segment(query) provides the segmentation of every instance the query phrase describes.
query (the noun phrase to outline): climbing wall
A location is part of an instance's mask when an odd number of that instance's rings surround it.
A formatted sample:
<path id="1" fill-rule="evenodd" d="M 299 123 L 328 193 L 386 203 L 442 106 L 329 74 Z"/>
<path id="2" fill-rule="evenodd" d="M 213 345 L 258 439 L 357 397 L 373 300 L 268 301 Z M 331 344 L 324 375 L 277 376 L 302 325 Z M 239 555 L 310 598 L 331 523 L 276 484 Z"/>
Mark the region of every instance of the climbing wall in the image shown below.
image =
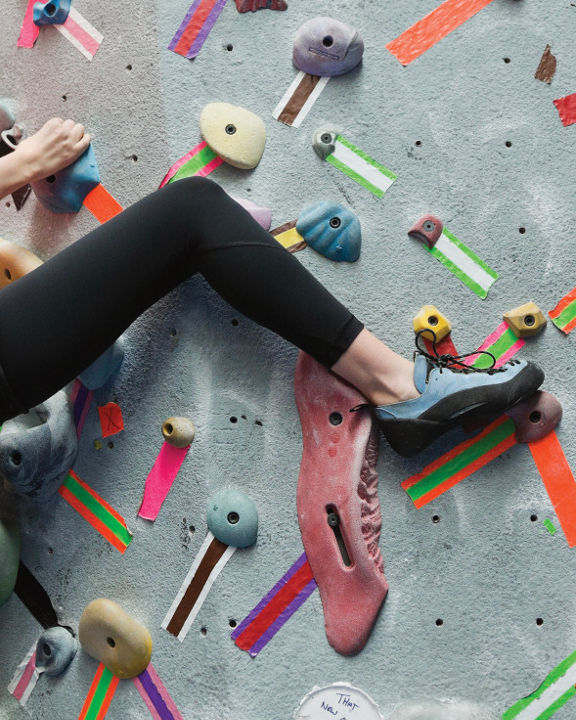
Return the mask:
<path id="1" fill-rule="evenodd" d="M 319 593 L 313 593 L 254 659 L 237 647 L 229 635 L 303 553 L 296 511 L 296 491 L 302 443 L 293 387 L 297 350 L 240 316 L 196 276 L 160 301 L 128 329 L 125 361 L 114 381 L 97 392 L 82 433 L 75 472 L 124 517 L 134 539 L 122 555 L 59 496 L 41 508 L 22 503 L 22 559 L 50 596 L 62 623 L 75 628 L 86 604 L 98 596 L 113 599 L 152 632 L 154 666 L 184 719 L 288 720 L 311 687 L 345 680 L 371 694 L 386 720 L 399 703 L 416 697 L 465 698 L 485 703 L 499 714 L 530 693 L 576 648 L 574 616 L 576 561 L 528 447 L 519 444 L 418 510 L 401 484 L 466 437 L 455 430 L 415 459 L 401 459 L 383 443 L 378 466 L 383 523 L 380 544 L 391 589 L 365 649 L 355 657 L 340 656 L 327 643 Z M 354 210 L 362 223 L 363 247 L 359 262 L 335 264 L 307 248 L 296 257 L 392 348 L 409 357 L 413 347 L 412 318 L 423 304 L 434 304 L 452 321 L 454 342 L 460 351 L 473 351 L 501 324 L 503 312 L 532 300 L 547 313 L 576 285 L 576 255 L 574 251 L 576 126 L 564 126 L 552 101 L 574 92 L 576 5 L 566 0 L 494 0 L 405 67 L 385 46 L 438 6 L 438 0 L 363 2 L 288 0 L 288 10 L 240 14 L 229 0 L 194 61 L 166 49 L 189 8 L 185 0 L 146 3 L 73 0 L 73 5 L 104 37 L 91 61 L 54 28 L 43 29 L 34 49 L 16 48 L 26 1 L 8 0 L 2 14 L 0 95 L 10 98 L 16 118 L 32 133 L 52 116 L 74 117 L 90 131 L 104 186 L 126 207 L 156 188 L 171 164 L 200 142 L 199 115 L 205 104 L 219 100 L 247 107 L 265 121 L 268 141 L 261 162 L 253 172 L 222 165 L 210 176 L 228 192 L 273 209 L 273 228 L 297 217 L 306 205 L 332 199 Z M 239 487 L 255 500 L 261 518 L 256 546 L 235 552 L 213 586 L 182 644 L 160 626 L 205 538 L 207 500 L 227 484 Z M 0 718 L 77 718 L 99 664 L 82 650 L 61 678 L 41 677 L 24 708 L 7 690 L 8 683 L 42 628 L 14 594 L 0 610 Z M 298 129 L 278 122 L 271 114 L 297 73 L 291 62 L 292 39 L 302 22 L 324 13 L 358 28 L 366 45 L 363 65 L 345 76 L 331 79 Z M 18 213 L 9 197 L 0 206 L 0 235 L 48 259 L 98 224 L 90 212 L 55 216 L 31 197 Z M 565 415 L 556 433 L 569 463 L 576 468 L 574 373 L 574 339 L 549 323 L 544 333 L 526 342 L 517 356 L 535 360 L 546 370 L 545 387 L 562 401 Z M 431 212 L 500 276 L 483 301 L 406 234 L 413 222 Z M 137 517 L 145 480 L 162 445 L 161 424 L 170 415 L 189 416 L 196 424 L 196 437 L 155 523 Z M 335 124 L 345 138 L 398 176 L 381 199 L 312 152 L 312 133 L 325 122 Z M 151 716 L 132 681 L 121 681 L 107 713 L 110 720 Z M 95 406 L 111 401 L 121 406 L 126 429 L 104 439 Z M 547 43 L 559 61 L 550 84 L 533 77 Z M 557 710 L 555 720 L 575 718 L 574 700 Z"/>

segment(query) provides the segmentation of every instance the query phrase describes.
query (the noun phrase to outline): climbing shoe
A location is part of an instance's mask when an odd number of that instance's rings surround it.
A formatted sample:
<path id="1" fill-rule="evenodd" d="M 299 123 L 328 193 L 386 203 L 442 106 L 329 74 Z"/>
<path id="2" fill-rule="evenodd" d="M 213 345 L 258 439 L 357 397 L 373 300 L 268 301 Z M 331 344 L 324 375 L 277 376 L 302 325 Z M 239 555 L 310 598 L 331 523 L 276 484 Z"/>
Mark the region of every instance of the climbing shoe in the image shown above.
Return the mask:
<path id="1" fill-rule="evenodd" d="M 427 329 L 417 334 L 414 373 L 414 384 L 421 394 L 417 398 L 389 405 L 372 406 L 372 411 L 384 435 L 394 450 L 404 457 L 411 457 L 419 452 L 452 427 L 473 420 L 487 420 L 504 411 L 521 400 L 533 394 L 543 382 L 544 373 L 538 366 L 530 362 L 514 359 L 499 368 L 495 368 L 496 357 L 485 351 L 480 351 L 492 358 L 492 366 L 485 369 L 474 368 L 461 361 L 465 358 L 480 353 L 477 351 L 463 355 L 438 354 L 434 337 L 430 353 L 420 345 L 420 335 L 433 332 Z"/>

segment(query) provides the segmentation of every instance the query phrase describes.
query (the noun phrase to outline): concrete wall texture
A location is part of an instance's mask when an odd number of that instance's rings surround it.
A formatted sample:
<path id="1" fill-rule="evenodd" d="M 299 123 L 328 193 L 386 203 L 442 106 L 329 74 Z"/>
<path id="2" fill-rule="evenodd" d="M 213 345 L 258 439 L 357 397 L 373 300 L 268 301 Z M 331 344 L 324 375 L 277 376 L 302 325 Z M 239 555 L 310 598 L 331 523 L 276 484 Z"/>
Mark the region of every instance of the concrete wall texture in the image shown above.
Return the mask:
<path id="1" fill-rule="evenodd" d="M 163 299 L 129 329 L 126 360 L 113 383 L 97 393 L 98 405 L 116 398 L 123 411 L 127 429 L 97 450 L 100 430 L 94 406 L 83 433 L 76 471 L 125 517 L 135 539 L 122 557 L 59 497 L 41 510 L 22 505 L 23 560 L 46 588 L 64 620 L 75 626 L 86 603 L 97 597 L 111 597 L 152 631 L 154 663 L 185 719 L 287 720 L 312 686 L 343 680 L 365 689 L 379 704 L 386 719 L 398 703 L 419 696 L 476 699 L 501 712 L 538 686 L 548 672 L 576 648 L 574 575 L 576 560 L 561 531 L 550 536 L 541 521 L 556 516 L 527 447 L 517 446 L 426 507 L 417 511 L 399 483 L 465 436 L 456 430 L 416 459 L 402 460 L 383 444 L 378 468 L 383 521 L 381 545 L 391 590 L 366 649 L 354 659 L 338 656 L 326 642 L 320 597 L 316 591 L 255 660 L 230 641 L 230 620 L 241 621 L 303 551 L 294 504 L 302 441 L 292 386 L 297 350 L 241 317 L 196 276 Z M 0 95 L 12 98 L 17 117 L 32 132 L 52 115 L 70 116 L 84 123 L 92 135 L 104 185 L 126 207 L 155 188 L 172 163 L 201 140 L 197 119 L 205 103 L 222 100 L 246 107 L 264 118 L 269 138 L 259 167 L 249 173 L 222 165 L 211 176 L 229 192 L 273 208 L 273 227 L 295 218 L 306 205 L 329 198 L 351 207 L 363 223 L 363 252 L 356 265 L 334 264 L 308 249 L 296 256 L 377 334 L 406 356 L 413 351 L 412 317 L 424 303 L 436 304 L 453 323 L 453 339 L 460 350 L 474 350 L 501 321 L 502 313 L 531 299 L 547 312 L 575 283 L 574 229 L 576 128 L 563 128 L 552 100 L 574 92 L 576 6 L 568 0 L 496 0 L 405 69 L 384 46 L 438 4 L 438 0 L 390 2 L 288 0 L 288 11 L 239 14 L 230 0 L 193 63 L 166 49 L 189 6 L 185 0 L 145 3 L 74 0 L 74 5 L 105 37 L 92 63 L 54 30 L 43 30 L 34 50 L 15 49 L 26 2 L 7 0 L 2 12 Z M 235 554 L 213 587 L 183 644 L 159 627 L 205 536 L 207 499 L 228 483 L 241 487 L 256 501 L 261 515 L 258 545 Z M 346 76 L 331 80 L 299 130 L 277 123 L 270 114 L 297 71 L 291 64 L 292 37 L 303 21 L 324 13 L 359 28 L 367 46 L 362 67 Z M 61 679 L 41 678 L 24 710 L 5 689 L 16 668 L 41 628 L 15 595 L 0 610 L 0 717 L 77 718 L 98 663 L 82 651 Z M 430 211 L 501 275 L 483 302 L 405 235 L 413 220 Z M 74 216 L 52 216 L 32 197 L 18 214 L 9 198 L 0 206 L 0 234 L 48 258 L 96 226 L 86 209 Z M 155 524 L 136 518 L 145 478 L 159 450 L 161 422 L 172 413 L 192 417 L 198 435 Z M 576 468 L 573 335 L 566 337 L 549 323 L 545 333 L 524 346 L 521 355 L 538 361 L 548 373 L 544 387 L 560 398 L 566 412 L 557 433 L 570 463 Z M 399 175 L 384 199 L 378 199 L 312 153 L 311 134 L 325 120 L 341 126 L 344 136 Z M 149 717 L 131 681 L 121 683 L 107 715 L 112 720 Z M 547 42 L 559 61 L 551 86 L 533 79 Z M 576 717 L 570 703 L 556 713 L 558 720 Z"/>

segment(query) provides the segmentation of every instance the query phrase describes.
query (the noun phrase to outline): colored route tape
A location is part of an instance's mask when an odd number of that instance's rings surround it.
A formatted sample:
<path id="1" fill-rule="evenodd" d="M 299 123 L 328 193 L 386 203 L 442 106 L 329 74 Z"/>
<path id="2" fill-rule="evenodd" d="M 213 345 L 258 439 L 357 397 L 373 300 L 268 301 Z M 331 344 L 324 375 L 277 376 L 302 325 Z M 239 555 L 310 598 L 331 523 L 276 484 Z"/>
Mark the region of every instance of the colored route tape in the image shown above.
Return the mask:
<path id="1" fill-rule="evenodd" d="M 259 653 L 311 594 L 317 586 L 312 574 L 312 570 L 304 553 L 248 615 L 234 630 L 231 636 L 238 648 L 247 651 L 253 658 Z"/>
<path id="2" fill-rule="evenodd" d="M 548 518 L 547 518 L 543 520 L 543 524 L 547 531 L 552 535 L 556 534 L 557 530 L 552 521 Z"/>
<path id="3" fill-rule="evenodd" d="M 119 682 L 119 678 L 115 676 L 101 663 L 100 663 L 79 716 L 78 720 L 103 720 L 107 712 Z"/>
<path id="4" fill-rule="evenodd" d="M 146 479 L 143 500 L 138 515 L 148 520 L 155 520 L 166 497 L 177 475 L 190 447 L 178 448 L 165 441 L 162 446 L 155 462 Z"/>
<path id="5" fill-rule="evenodd" d="M 24 707 L 37 682 L 40 674 L 35 665 L 36 657 L 36 640 L 32 646 L 18 666 L 8 686 L 8 690 L 18 701 Z"/>
<path id="6" fill-rule="evenodd" d="M 204 140 L 196 146 L 182 157 L 173 165 L 165 176 L 160 184 L 160 188 L 169 183 L 187 177 L 196 176 L 200 176 L 204 177 L 208 175 L 223 163 L 222 158 L 215 154 Z"/>
<path id="7" fill-rule="evenodd" d="M 102 437 L 105 438 L 118 433 L 124 430 L 124 423 L 121 409 L 115 402 L 110 402 L 103 406 L 98 406 L 98 410 L 101 428 Z"/>
<path id="8" fill-rule="evenodd" d="M 343 172 L 350 178 L 364 187 L 377 197 L 381 198 L 397 178 L 395 174 L 372 158 L 340 135 L 337 135 L 334 145 L 335 150 L 325 158 L 329 163 Z"/>
<path id="9" fill-rule="evenodd" d="M 510 360 L 525 344 L 525 340 L 517 337 L 507 324 L 506 322 L 502 322 L 494 332 L 490 334 L 478 349 L 478 351 L 486 351 L 491 353 L 496 359 L 495 367 L 500 367 Z M 489 356 L 481 354 L 474 354 L 464 359 L 462 363 L 481 369 L 492 367 L 492 360 Z"/>
<path id="10" fill-rule="evenodd" d="M 446 0 L 445 2 L 411 27 L 385 47 L 405 66 L 409 64 L 489 4 L 493 0 Z"/>
<path id="11" fill-rule="evenodd" d="M 226 4 L 226 0 L 196 0 L 191 6 L 168 47 L 172 51 L 189 59 L 196 57 L 200 51 L 206 39 Z"/>
<path id="12" fill-rule="evenodd" d="M 558 302 L 555 308 L 548 313 L 554 325 L 566 334 L 570 333 L 576 326 L 576 288 L 574 288 Z"/>
<path id="13" fill-rule="evenodd" d="M 71 470 L 58 492 L 75 510 L 121 553 L 123 554 L 132 540 L 132 536 L 126 525 L 125 520 L 102 498 L 91 488 L 77 476 L 75 472 Z"/>
<path id="14" fill-rule="evenodd" d="M 538 441 L 529 443 L 529 447 L 548 494 L 556 513 L 557 518 L 563 530 L 569 546 L 573 548 L 576 544 L 576 482 L 555 431 Z"/>
<path id="15" fill-rule="evenodd" d="M 498 278 L 498 274 L 483 261 L 469 248 L 444 227 L 442 234 L 434 246 L 430 248 L 424 244 L 425 249 L 447 268 L 471 290 L 481 298 L 485 299 L 491 286 Z"/>
<path id="16" fill-rule="evenodd" d="M 36 578 L 26 566 L 20 560 L 14 592 L 41 626 L 45 629 L 59 625 L 59 619 L 48 594 Z"/>
<path id="17" fill-rule="evenodd" d="M 492 460 L 516 444 L 514 422 L 504 414 L 488 426 L 476 436 L 461 443 L 428 465 L 420 472 L 406 479 L 402 484 L 417 508 L 421 508 L 487 464 Z"/>
<path id="18" fill-rule="evenodd" d="M 576 695 L 576 652 L 573 653 L 551 671 L 536 691 L 518 701 L 502 715 L 502 720 L 547 720 L 563 705 Z"/>
<path id="19" fill-rule="evenodd" d="M 89 411 L 94 394 L 94 392 L 86 388 L 78 378 L 74 382 L 70 397 L 74 408 L 74 420 L 77 431 L 77 436 L 80 437 Z"/>
<path id="20" fill-rule="evenodd" d="M 122 212 L 123 208 L 104 187 L 102 184 L 98 184 L 84 199 L 83 204 L 94 216 L 102 224 L 106 222 L 118 214 Z"/>
<path id="21" fill-rule="evenodd" d="M 91 61 L 98 50 L 103 40 L 103 35 L 95 28 L 72 6 L 69 11 L 68 17 L 64 23 L 53 26 L 82 53 L 87 59 Z"/>
<path id="22" fill-rule="evenodd" d="M 154 720 L 184 720 L 182 716 L 153 666 L 151 662 L 144 672 L 132 680 L 147 706 Z"/>
<path id="23" fill-rule="evenodd" d="M 575 93 L 553 101 L 557 109 L 563 125 L 566 126 L 576 123 L 576 93 Z"/>
<path id="24" fill-rule="evenodd" d="M 300 71 L 283 96 L 272 113 L 274 118 L 287 125 L 298 128 L 309 112 L 330 79 L 328 76 L 322 77 L 316 76 Z"/>
<path id="25" fill-rule="evenodd" d="M 28 0 L 28 2 L 17 43 L 17 47 L 24 48 L 32 48 L 34 45 L 39 35 L 40 28 L 33 23 L 33 10 L 37 0 Z M 44 4 L 45 4 L 50 0 L 38 0 Z"/>

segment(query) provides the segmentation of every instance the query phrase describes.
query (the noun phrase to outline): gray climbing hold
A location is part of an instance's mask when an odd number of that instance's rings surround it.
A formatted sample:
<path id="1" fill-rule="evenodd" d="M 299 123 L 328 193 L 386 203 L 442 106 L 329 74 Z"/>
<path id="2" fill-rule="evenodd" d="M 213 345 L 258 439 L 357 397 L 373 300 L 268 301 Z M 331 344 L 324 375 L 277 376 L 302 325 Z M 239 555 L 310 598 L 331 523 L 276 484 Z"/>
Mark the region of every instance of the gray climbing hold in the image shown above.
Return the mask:
<path id="1" fill-rule="evenodd" d="M 349 72 L 361 62 L 364 50 L 364 43 L 357 30 L 338 20 L 329 17 L 319 16 L 309 20 L 300 27 L 294 39 L 293 54 L 293 63 L 298 69 L 311 75 L 320 76 L 338 76 Z"/>
<path id="2" fill-rule="evenodd" d="M 322 255 L 334 261 L 354 262 L 359 259 L 361 248 L 361 230 L 360 223 L 356 215 L 350 210 L 335 202 L 325 201 L 310 206 L 300 213 L 296 225 L 296 229 L 304 239 L 309 246 Z"/>
<path id="3" fill-rule="evenodd" d="M 429 699 L 423 699 L 408 702 L 398 707 L 392 714 L 389 720 L 499 720 L 500 715 L 485 706 L 472 702 L 463 700 L 455 701 L 448 701 Z"/>
<path id="4" fill-rule="evenodd" d="M 0 435 L 0 474 L 9 482 L 16 493 L 39 503 L 45 502 L 55 494 L 75 461 L 78 446 L 72 406 L 65 392 L 60 391 L 43 403 L 4 423 Z"/>
<path id="5" fill-rule="evenodd" d="M 35 666 L 42 672 L 49 676 L 56 676 L 60 675 L 65 671 L 76 654 L 77 648 L 77 642 L 71 632 L 64 628 L 59 626 L 46 629 L 37 641 Z"/>
<path id="6" fill-rule="evenodd" d="M 254 502 L 243 492 L 234 488 L 227 488 L 218 492 L 210 501 L 207 513 L 207 526 L 214 536 L 224 544 L 240 548 L 248 547 L 256 542 L 258 526 L 258 513 Z"/>
<path id="7" fill-rule="evenodd" d="M 332 125 L 324 125 L 316 130 L 313 137 L 313 148 L 316 153 L 321 159 L 325 160 L 328 156 L 334 152 L 336 139 L 340 133 L 336 127 Z"/>
<path id="8" fill-rule="evenodd" d="M 78 377 L 84 386 L 89 390 L 96 390 L 104 386 L 112 376 L 116 373 L 123 361 L 125 344 L 124 336 L 120 336 L 112 345 L 86 369 Z"/>

